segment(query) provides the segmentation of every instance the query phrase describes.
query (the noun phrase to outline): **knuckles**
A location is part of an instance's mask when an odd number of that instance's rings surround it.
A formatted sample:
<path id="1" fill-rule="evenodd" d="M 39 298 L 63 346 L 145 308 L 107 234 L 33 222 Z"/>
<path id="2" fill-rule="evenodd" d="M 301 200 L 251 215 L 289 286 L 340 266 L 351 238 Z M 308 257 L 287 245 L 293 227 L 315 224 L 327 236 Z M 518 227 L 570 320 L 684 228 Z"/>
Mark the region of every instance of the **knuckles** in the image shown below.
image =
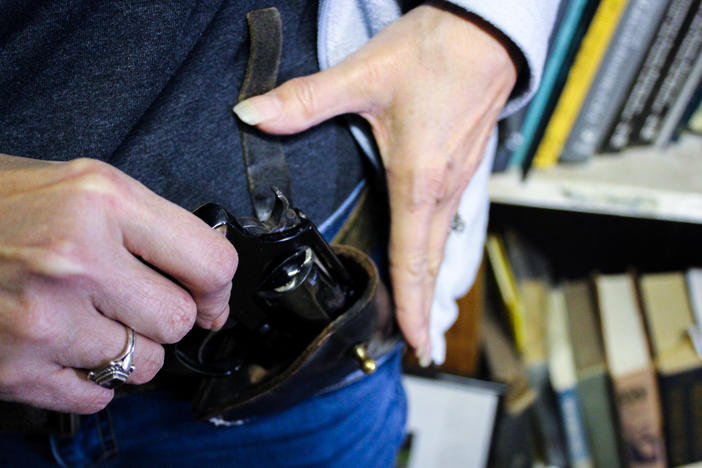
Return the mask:
<path id="1" fill-rule="evenodd" d="M 166 292 L 159 288 L 153 288 L 147 284 L 139 292 L 143 300 L 143 307 L 150 315 L 149 321 L 152 325 L 147 329 L 140 331 L 157 343 L 174 343 L 182 339 L 193 326 L 195 322 L 197 313 L 197 306 L 194 300 L 186 290 L 179 288 L 169 288 Z"/>
<path id="2" fill-rule="evenodd" d="M 420 197 L 428 199 L 435 204 L 436 204 L 442 201 L 446 198 L 447 178 L 449 170 L 447 166 L 431 166 L 421 171 L 417 178 L 417 191 Z"/>
<path id="3" fill-rule="evenodd" d="M 87 158 L 77 158 L 62 164 L 62 168 L 67 178 L 77 178 L 86 177 L 88 181 L 94 176 L 107 180 L 116 181 L 121 178 L 120 171 L 108 164 L 99 160 Z"/>
<path id="4" fill-rule="evenodd" d="M 37 346 L 41 346 L 45 347 L 57 339 L 58 331 L 62 328 L 55 315 L 51 313 L 32 300 L 26 299 L 20 299 L 15 307 L 10 308 L 9 320 L 3 320 L 2 327 L 4 335 L 8 336 L 13 343 L 31 344 Z"/>
<path id="5" fill-rule="evenodd" d="M 121 173 L 107 164 L 99 161 L 87 159 L 79 159 L 55 166 L 64 173 L 61 181 L 51 186 L 38 202 L 45 206 L 44 215 L 35 229 L 26 233 L 26 239 L 14 239 L 25 247 L 16 249 L 17 256 L 25 269 L 25 273 L 56 278 L 76 277 L 85 276 L 91 268 L 92 261 L 90 255 L 100 243 L 95 241 L 106 235 L 113 237 L 117 231 L 112 228 L 116 225 L 109 220 L 122 210 L 129 193 L 128 183 Z"/>
<path id="6" fill-rule="evenodd" d="M 120 171 L 109 165 L 100 161 L 82 158 L 68 162 L 64 169 L 67 173 L 66 189 L 68 201 L 74 209 L 89 210 L 99 209 L 104 210 L 117 210 L 129 193 L 126 178 Z"/>
<path id="7" fill-rule="evenodd" d="M 140 357 L 136 364 L 136 370 L 134 374 L 130 376 L 129 383 L 136 384 L 143 384 L 149 382 L 155 377 L 162 367 L 164 363 L 165 351 L 163 347 L 155 344 L 148 346 L 148 351 L 144 351 L 144 347 L 143 344 L 139 353 L 144 353 L 144 355 Z"/>
<path id="8" fill-rule="evenodd" d="M 65 163 L 64 170 L 68 179 L 73 181 L 76 188 L 87 193 L 109 193 L 118 190 L 120 185 L 122 185 L 123 176 L 119 170 L 108 164 L 98 160 L 84 158 L 80 158 Z"/>
<path id="9" fill-rule="evenodd" d="M 230 284 L 238 266 L 238 255 L 232 244 L 227 241 L 226 240 L 218 250 L 215 260 L 215 268 L 213 268 L 213 273 L 212 282 L 214 290 L 220 290 L 226 288 Z"/>
<path id="10" fill-rule="evenodd" d="M 405 279 L 414 283 L 422 283 L 427 273 L 427 258 L 426 253 L 421 253 L 403 252 L 401 261 L 390 260 L 390 270 L 396 275 L 400 275 Z"/>
<path id="11" fill-rule="evenodd" d="M 162 343 L 175 343 L 181 340 L 193 327 L 197 316 L 197 307 L 194 301 L 188 296 L 178 301 L 178 304 L 173 304 L 168 310 L 164 310 L 161 314 L 166 319 L 162 322 L 166 325 L 160 328 L 157 340 Z"/>
<path id="12" fill-rule="evenodd" d="M 286 83 L 289 91 L 300 107 L 299 113 L 300 112 L 304 119 L 308 120 L 317 114 L 318 108 L 316 93 L 312 80 L 306 76 L 300 76 L 292 79 Z"/>
<path id="13" fill-rule="evenodd" d="M 75 236 L 65 232 L 51 237 L 40 246 L 33 248 L 26 249 L 22 259 L 27 277 L 46 277 L 59 280 L 64 279 L 84 279 L 89 277 L 87 263 L 85 256 L 86 246 Z"/>
<path id="14" fill-rule="evenodd" d="M 401 202 L 408 211 L 413 214 L 423 213 L 433 209 L 436 205 L 441 203 L 448 198 L 449 176 L 450 170 L 448 163 L 442 164 L 426 164 L 419 166 L 405 166 L 401 164 L 391 164 L 386 170 L 390 192 L 395 191 L 394 195 L 401 198 Z"/>

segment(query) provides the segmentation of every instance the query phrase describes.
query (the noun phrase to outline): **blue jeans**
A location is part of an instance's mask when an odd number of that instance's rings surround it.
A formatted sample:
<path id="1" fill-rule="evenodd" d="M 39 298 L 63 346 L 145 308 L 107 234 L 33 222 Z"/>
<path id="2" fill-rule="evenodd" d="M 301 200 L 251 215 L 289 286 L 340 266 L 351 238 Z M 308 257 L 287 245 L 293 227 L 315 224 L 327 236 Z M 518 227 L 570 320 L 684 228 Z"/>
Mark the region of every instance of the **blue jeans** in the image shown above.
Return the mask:
<path id="1" fill-rule="evenodd" d="M 219 427 L 207 422 L 192 421 L 189 402 L 175 399 L 163 391 L 145 392 L 117 398 L 105 410 L 93 415 L 81 417 L 81 428 L 74 437 L 36 437 L 19 434 L 0 434 L 0 466 L 14 467 L 53 466 L 78 466 L 141 467 L 176 466 L 281 468 L 286 467 L 351 467 L 356 468 L 391 467 L 404 435 L 406 412 L 406 398 L 400 380 L 400 351 L 393 356 L 373 374 L 339 390 L 310 399 L 288 410 L 233 427 Z"/>

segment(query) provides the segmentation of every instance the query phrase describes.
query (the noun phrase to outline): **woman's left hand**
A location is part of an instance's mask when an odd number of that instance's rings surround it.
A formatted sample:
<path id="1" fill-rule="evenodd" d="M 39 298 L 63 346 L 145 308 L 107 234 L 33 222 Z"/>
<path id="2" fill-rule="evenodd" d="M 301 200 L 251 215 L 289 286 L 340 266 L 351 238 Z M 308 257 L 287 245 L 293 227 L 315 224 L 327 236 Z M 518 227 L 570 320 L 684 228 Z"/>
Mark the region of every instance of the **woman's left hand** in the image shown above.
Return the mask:
<path id="1" fill-rule="evenodd" d="M 266 94 L 248 99 L 235 107 L 236 114 L 245 122 L 269 133 L 286 134 L 299 132 L 334 116 L 349 113 L 358 113 L 370 123 L 386 170 L 391 214 L 389 257 L 397 319 L 402 331 L 424 366 L 430 362 L 429 318 L 435 283 L 451 224 L 462 194 L 478 166 L 502 109 L 516 82 L 517 70 L 506 41 L 480 20 L 460 10 L 441 4 L 428 3 L 412 10 L 375 36 L 359 50 L 334 67 L 312 75 L 292 79 Z"/>

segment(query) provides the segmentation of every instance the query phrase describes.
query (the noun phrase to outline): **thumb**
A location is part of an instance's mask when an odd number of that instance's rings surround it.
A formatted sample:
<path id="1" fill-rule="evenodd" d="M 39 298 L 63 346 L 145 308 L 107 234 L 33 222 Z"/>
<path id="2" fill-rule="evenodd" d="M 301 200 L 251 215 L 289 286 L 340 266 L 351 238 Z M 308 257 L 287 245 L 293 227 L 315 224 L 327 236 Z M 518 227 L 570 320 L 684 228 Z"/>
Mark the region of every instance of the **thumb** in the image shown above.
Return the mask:
<path id="1" fill-rule="evenodd" d="M 249 98 L 237 104 L 232 111 L 246 124 L 256 126 L 267 133 L 282 134 L 297 133 L 332 117 L 346 113 L 360 113 L 370 105 L 369 90 L 370 83 L 362 84 L 358 69 L 344 62 L 327 70 L 310 75 L 294 78 L 265 94 Z"/>

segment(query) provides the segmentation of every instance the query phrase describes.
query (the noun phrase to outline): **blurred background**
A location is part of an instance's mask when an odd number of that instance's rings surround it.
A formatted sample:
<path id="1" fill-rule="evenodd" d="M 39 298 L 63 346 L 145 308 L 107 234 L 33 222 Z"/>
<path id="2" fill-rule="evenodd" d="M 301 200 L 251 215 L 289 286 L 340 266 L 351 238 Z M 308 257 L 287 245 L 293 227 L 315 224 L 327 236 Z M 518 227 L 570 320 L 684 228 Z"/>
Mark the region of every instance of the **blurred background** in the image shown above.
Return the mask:
<path id="1" fill-rule="evenodd" d="M 490 188 L 492 202 L 489 235 L 483 265 L 472 291 L 459 301 L 459 320 L 448 333 L 447 360 L 443 365 L 422 371 L 409 356 L 405 361 L 409 406 L 409 434 L 397 467 L 590 467 L 594 468 L 702 466 L 702 106 L 702 7 L 699 0 L 562 0 L 541 87 L 529 106 L 499 123 L 499 146 Z"/>

